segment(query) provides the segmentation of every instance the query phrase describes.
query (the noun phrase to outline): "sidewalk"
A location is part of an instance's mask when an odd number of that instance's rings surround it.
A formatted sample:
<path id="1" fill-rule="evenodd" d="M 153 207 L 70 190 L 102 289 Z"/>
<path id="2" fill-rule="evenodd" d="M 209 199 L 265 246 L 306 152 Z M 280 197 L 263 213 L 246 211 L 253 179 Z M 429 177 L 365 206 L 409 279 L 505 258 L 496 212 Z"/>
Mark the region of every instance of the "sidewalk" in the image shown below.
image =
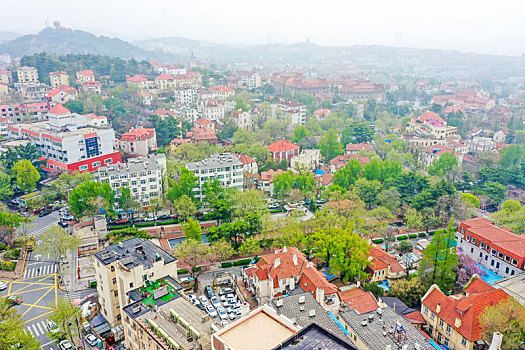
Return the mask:
<path id="1" fill-rule="evenodd" d="M 64 285 L 65 289 L 69 292 L 75 292 L 90 289 L 88 283 L 95 280 L 95 275 L 94 271 L 90 271 L 87 267 L 89 267 L 90 262 L 87 264 L 80 264 L 80 262 L 84 260 L 89 259 L 88 257 L 77 257 L 78 254 L 75 250 L 69 257 L 67 265 L 62 265 L 64 270 L 63 273 Z M 79 273 L 78 268 L 80 268 L 80 278 L 78 277 Z"/>

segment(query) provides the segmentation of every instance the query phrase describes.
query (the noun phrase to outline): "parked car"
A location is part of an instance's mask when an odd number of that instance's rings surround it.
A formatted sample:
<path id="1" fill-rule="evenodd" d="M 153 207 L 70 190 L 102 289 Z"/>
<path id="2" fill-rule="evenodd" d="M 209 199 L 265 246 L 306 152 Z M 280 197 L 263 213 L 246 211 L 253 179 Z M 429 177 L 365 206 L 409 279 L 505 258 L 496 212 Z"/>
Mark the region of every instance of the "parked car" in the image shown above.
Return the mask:
<path id="1" fill-rule="evenodd" d="M 221 306 L 221 303 L 218 297 L 214 296 L 213 295 L 210 299 L 212 305 L 216 308 Z"/>
<path id="2" fill-rule="evenodd" d="M 10 296 L 6 299 L 8 303 L 12 306 L 21 304 L 23 302 L 23 298 L 19 296 L 13 296 L 15 295 L 11 296 Z"/>
<path id="3" fill-rule="evenodd" d="M 69 225 L 67 221 L 60 221 L 59 220 L 58 225 L 63 228 L 67 228 Z"/>
<path id="4" fill-rule="evenodd" d="M 72 344 L 71 344 L 69 340 L 66 339 L 66 340 L 61 341 L 58 345 L 61 350 L 72 350 L 74 349 Z"/>
<path id="5" fill-rule="evenodd" d="M 219 307 L 218 309 L 217 307 L 217 312 L 221 320 L 226 320 L 228 319 L 228 315 L 224 308 L 223 307 Z"/>
<path id="6" fill-rule="evenodd" d="M 5 290 L 7 288 L 7 284 L 5 282 L 1 281 L 0 282 L 0 290 Z"/>
<path id="7" fill-rule="evenodd" d="M 240 317 L 241 315 L 241 311 L 239 310 L 235 310 L 233 311 L 228 314 L 230 320 L 233 320 Z"/>
<path id="8" fill-rule="evenodd" d="M 279 208 L 279 204 L 276 203 L 268 205 L 268 209 L 277 209 Z"/>
<path id="9" fill-rule="evenodd" d="M 38 208 L 34 210 L 33 213 L 35 215 L 39 214 L 45 209 L 43 208 Z"/>
<path id="10" fill-rule="evenodd" d="M 225 327 L 229 325 L 228 321 L 224 320 L 221 320 L 221 326 Z"/>
<path id="11" fill-rule="evenodd" d="M 233 300 L 237 299 L 237 298 L 236 294 L 230 293 L 231 294 L 223 295 L 221 297 L 221 302 L 223 302 L 223 303 L 233 299 Z"/>
<path id="12" fill-rule="evenodd" d="M 121 220 L 116 220 L 115 223 L 118 224 L 125 224 L 129 222 L 129 220 L 127 219 L 119 219 Z"/>
<path id="13" fill-rule="evenodd" d="M 212 308 L 214 307 L 210 305 L 206 305 L 206 310 L 209 315 L 213 318 L 217 317 L 217 313 L 215 309 L 216 308 Z"/>
<path id="14" fill-rule="evenodd" d="M 43 217 L 48 215 L 52 212 L 49 210 L 44 210 L 40 212 L 39 217 Z"/>
<path id="15" fill-rule="evenodd" d="M 173 219 L 173 217 L 169 215 L 162 215 L 158 217 L 158 220 L 169 220 Z"/>
<path id="16" fill-rule="evenodd" d="M 155 216 L 150 216 L 143 219 L 143 220 L 147 222 L 153 221 L 157 220 L 157 217 Z"/>
<path id="17" fill-rule="evenodd" d="M 98 338 L 94 335 L 93 334 L 90 334 L 86 335 L 85 339 L 88 344 L 92 346 L 96 346 L 98 342 Z"/>
<path id="18" fill-rule="evenodd" d="M 196 298 L 195 294 L 189 294 L 188 297 L 190 301 L 191 301 L 194 305 L 197 300 L 197 296 Z"/>
<path id="19" fill-rule="evenodd" d="M 234 290 L 231 288 L 226 288 L 222 289 L 219 293 L 220 296 L 229 294 L 234 293 Z"/>
<path id="20" fill-rule="evenodd" d="M 213 290 L 211 286 L 207 285 L 209 286 L 206 286 L 204 290 L 206 295 L 207 295 L 207 297 L 211 299 L 214 295 L 215 295 Z"/>
<path id="21" fill-rule="evenodd" d="M 46 322 L 46 326 L 49 332 L 53 334 L 55 334 L 59 332 L 59 328 L 58 326 L 55 322 L 51 320 L 47 320 Z"/>
<path id="22" fill-rule="evenodd" d="M 72 221 L 74 220 L 74 216 L 72 215 L 64 215 L 62 219 L 66 221 Z M 126 223 L 128 221 L 126 220 L 127 221 L 123 222 L 121 223 Z M 116 221 L 116 223 L 120 223 L 119 221 Z"/>
<path id="23" fill-rule="evenodd" d="M 209 300 L 205 297 L 207 296 L 199 296 L 199 300 L 202 305 L 205 305 L 203 306 L 209 305 Z"/>

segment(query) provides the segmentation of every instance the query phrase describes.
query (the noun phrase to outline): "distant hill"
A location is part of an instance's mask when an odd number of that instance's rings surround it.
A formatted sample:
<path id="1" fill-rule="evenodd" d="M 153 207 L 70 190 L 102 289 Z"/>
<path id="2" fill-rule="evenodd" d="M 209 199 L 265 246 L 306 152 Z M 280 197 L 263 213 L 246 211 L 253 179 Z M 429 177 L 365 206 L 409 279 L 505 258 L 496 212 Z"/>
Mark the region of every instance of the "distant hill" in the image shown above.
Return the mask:
<path id="1" fill-rule="evenodd" d="M 169 60 L 171 55 L 160 51 L 154 52 L 143 49 L 117 38 L 111 38 L 103 36 L 97 36 L 88 32 L 60 27 L 58 28 L 47 28 L 36 34 L 24 35 L 8 42 L 0 45 L 0 53 L 7 53 L 16 57 L 20 57 L 36 53 L 45 52 L 61 55 L 72 54 L 88 54 L 118 57 L 128 59 L 133 57 L 140 60 L 145 59 L 158 59 Z"/>
<path id="2" fill-rule="evenodd" d="M 20 34 L 15 32 L 7 31 L 0 31 L 0 41 L 5 41 L 12 40 L 22 35 Z"/>
<path id="3" fill-rule="evenodd" d="M 140 40 L 132 41 L 131 43 L 141 48 L 149 50 L 159 49 L 163 49 L 165 51 L 175 52 L 179 51 L 190 50 L 203 46 L 203 42 L 196 40 L 179 37 L 163 37 L 157 38 Z"/>

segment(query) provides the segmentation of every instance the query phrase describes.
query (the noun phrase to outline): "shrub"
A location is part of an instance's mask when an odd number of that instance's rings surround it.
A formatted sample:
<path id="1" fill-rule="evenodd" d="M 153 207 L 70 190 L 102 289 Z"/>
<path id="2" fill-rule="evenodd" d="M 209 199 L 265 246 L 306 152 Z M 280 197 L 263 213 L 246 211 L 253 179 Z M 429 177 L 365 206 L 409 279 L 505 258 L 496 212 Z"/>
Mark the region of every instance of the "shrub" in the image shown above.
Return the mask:
<path id="1" fill-rule="evenodd" d="M 413 239 L 411 238 L 417 238 L 418 235 L 416 234 L 410 234 L 409 237 L 409 238 Z"/>
<path id="2" fill-rule="evenodd" d="M 431 231 L 430 230 L 429 235 L 434 235 L 436 231 L 434 230 L 435 231 Z"/>
<path id="3" fill-rule="evenodd" d="M 426 233 L 425 232 L 421 232 L 417 235 L 420 237 L 426 237 Z"/>
<path id="4" fill-rule="evenodd" d="M 90 281 L 90 285 L 89 283 L 90 288 L 96 288 L 97 286 L 97 281 L 92 281 L 91 283 Z"/>
<path id="5" fill-rule="evenodd" d="M 138 223 L 134 225 L 137 227 L 148 227 L 155 226 L 155 223 L 153 222 L 147 222 L 143 223 Z"/>
<path id="6" fill-rule="evenodd" d="M 16 262 L 8 261 L 0 261 L 0 270 L 9 271 L 14 271 L 16 267 Z"/>
<path id="7" fill-rule="evenodd" d="M 25 246 L 26 242 L 26 238 L 22 237 L 18 238 L 16 238 L 13 242 L 13 247 L 17 248 L 21 248 Z"/>
<path id="8" fill-rule="evenodd" d="M 109 231 L 118 230 L 119 230 L 131 227 L 131 225 L 120 225 L 116 226 L 109 226 L 108 229 Z"/>
<path id="9" fill-rule="evenodd" d="M 399 241 L 408 239 L 409 238 L 405 235 L 400 235 L 402 236 L 398 236 L 397 239 Z"/>
<path id="10" fill-rule="evenodd" d="M 381 239 L 374 239 L 371 241 L 375 244 L 380 244 L 384 242 L 384 240 L 380 238 Z"/>
<path id="11" fill-rule="evenodd" d="M 240 266 L 247 265 L 253 260 L 250 258 L 246 258 L 248 259 L 244 259 L 238 260 L 233 262 L 233 266 Z"/>
<path id="12" fill-rule="evenodd" d="M 180 224 L 180 220 L 169 220 L 171 221 L 167 221 L 157 222 L 157 225 L 167 225 Z"/>
<path id="13" fill-rule="evenodd" d="M 184 274 L 188 273 L 188 270 L 186 269 L 178 269 L 177 272 L 179 274 Z"/>
<path id="14" fill-rule="evenodd" d="M 231 262 L 223 262 L 222 264 L 221 262 L 221 267 L 224 268 L 232 267 L 233 265 L 233 263 Z"/>
<path id="15" fill-rule="evenodd" d="M 21 249 L 13 249 L 9 250 L 5 253 L 4 258 L 10 259 L 12 260 L 16 260 L 19 258 L 21 251 Z"/>
<path id="16" fill-rule="evenodd" d="M 1 244 L 0 245 L 0 251 L 7 250 L 7 247 L 5 245 Z"/>
<path id="17" fill-rule="evenodd" d="M 390 241 L 391 242 L 396 240 L 396 238 L 394 237 L 388 237 L 387 236 L 386 241 Z"/>
<path id="18" fill-rule="evenodd" d="M 362 286 L 363 289 L 370 292 L 377 298 L 383 297 L 384 295 L 384 290 L 383 288 L 379 286 L 377 282 L 373 282 L 369 284 L 365 283 Z"/>

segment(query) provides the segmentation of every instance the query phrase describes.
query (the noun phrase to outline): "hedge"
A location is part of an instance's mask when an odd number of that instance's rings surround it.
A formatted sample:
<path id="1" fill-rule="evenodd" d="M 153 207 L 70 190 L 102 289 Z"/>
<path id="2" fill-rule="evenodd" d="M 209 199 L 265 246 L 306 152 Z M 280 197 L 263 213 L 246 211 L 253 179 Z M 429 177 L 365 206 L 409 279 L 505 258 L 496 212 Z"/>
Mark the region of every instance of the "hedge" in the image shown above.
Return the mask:
<path id="1" fill-rule="evenodd" d="M 0 270 L 9 271 L 14 271 L 16 267 L 16 262 L 8 261 L 0 261 Z"/>
<path id="2" fill-rule="evenodd" d="M 222 264 L 221 262 L 221 267 L 224 268 L 232 267 L 233 265 L 233 263 L 231 262 L 223 262 Z"/>
<path id="3" fill-rule="evenodd" d="M 405 240 L 409 238 L 405 235 L 400 235 L 402 236 L 398 236 L 397 239 L 396 237 L 397 241 Z"/>
<path id="4" fill-rule="evenodd" d="M 418 235 L 416 234 L 410 234 L 409 237 L 409 238 L 413 239 L 411 238 L 417 238 Z"/>
<path id="5" fill-rule="evenodd" d="M 417 235 L 420 237 L 426 237 L 426 233 L 425 232 L 421 232 Z"/>
<path id="6" fill-rule="evenodd" d="M 238 260 L 233 262 L 233 266 L 241 266 L 251 264 L 249 263 L 253 260 L 251 258 L 247 258 L 247 259 Z"/>
<path id="7" fill-rule="evenodd" d="M 435 231 L 431 231 L 430 230 L 429 235 L 433 235 L 437 232 Z"/>
<path id="8" fill-rule="evenodd" d="M 134 225 L 137 227 L 148 227 L 155 226 L 155 223 L 153 222 L 146 222 L 142 223 L 138 223 Z"/>
<path id="9" fill-rule="evenodd" d="M 280 213 L 286 210 L 284 209 L 272 209 L 274 210 L 269 210 L 269 213 Z"/>
<path id="10" fill-rule="evenodd" d="M 110 231 L 123 229 L 131 227 L 131 225 L 120 225 L 118 226 L 109 226 L 108 229 Z"/>
<path id="11" fill-rule="evenodd" d="M 375 244 L 380 244 L 384 242 L 384 240 L 382 239 L 374 239 L 371 241 Z"/>
<path id="12" fill-rule="evenodd" d="M 188 270 L 186 269 L 178 269 L 177 272 L 179 274 L 184 274 L 188 273 Z"/>
<path id="13" fill-rule="evenodd" d="M 12 249 L 10 250 L 9 250 L 5 253 L 4 258 L 13 260 L 17 260 L 19 258 L 21 251 L 21 249 Z"/>
<path id="14" fill-rule="evenodd" d="M 90 288 L 96 288 L 97 286 L 97 281 L 92 281 L 91 283 L 90 281 L 90 285 L 89 283 Z"/>

